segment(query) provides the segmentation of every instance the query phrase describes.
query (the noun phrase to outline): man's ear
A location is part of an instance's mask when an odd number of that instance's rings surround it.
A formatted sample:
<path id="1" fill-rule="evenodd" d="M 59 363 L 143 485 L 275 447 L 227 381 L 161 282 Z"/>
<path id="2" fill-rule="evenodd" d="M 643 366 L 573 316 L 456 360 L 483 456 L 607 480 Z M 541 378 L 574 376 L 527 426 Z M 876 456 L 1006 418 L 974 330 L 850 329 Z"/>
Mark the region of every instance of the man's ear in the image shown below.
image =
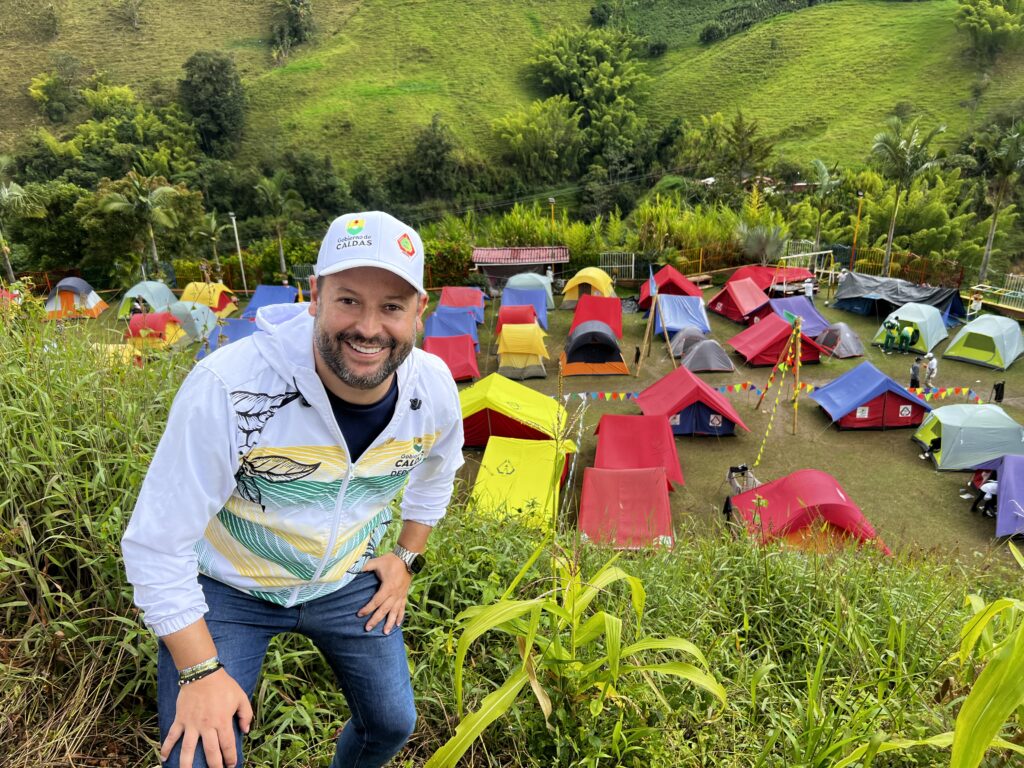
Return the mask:
<path id="1" fill-rule="evenodd" d="M 419 305 L 416 317 L 416 333 L 420 334 L 424 332 L 423 316 L 429 303 L 429 295 L 425 294 L 419 297 Z"/>
<path id="2" fill-rule="evenodd" d="M 308 310 L 309 314 L 315 317 L 318 298 L 317 281 L 315 276 L 309 276 L 309 292 L 310 298 Z"/>

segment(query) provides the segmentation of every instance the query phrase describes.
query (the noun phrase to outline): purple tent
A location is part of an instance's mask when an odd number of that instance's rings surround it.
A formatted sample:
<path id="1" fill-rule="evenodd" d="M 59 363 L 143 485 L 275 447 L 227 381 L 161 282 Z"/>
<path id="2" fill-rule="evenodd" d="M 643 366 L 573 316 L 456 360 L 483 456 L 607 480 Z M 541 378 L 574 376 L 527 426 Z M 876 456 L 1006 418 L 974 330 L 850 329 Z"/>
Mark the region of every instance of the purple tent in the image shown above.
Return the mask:
<path id="1" fill-rule="evenodd" d="M 506 286 L 502 292 L 501 301 L 501 306 L 533 306 L 536 312 L 537 320 L 543 329 L 547 329 L 547 292 L 543 289 L 529 289 L 509 287 Z"/>
<path id="2" fill-rule="evenodd" d="M 975 469 L 995 470 L 998 483 L 996 533 L 997 537 L 1024 534 L 1024 455 L 1006 455 L 978 465 Z"/>
<path id="3" fill-rule="evenodd" d="M 802 325 L 801 329 L 804 334 L 813 338 L 829 328 L 829 323 L 818 311 L 810 300 L 804 296 L 791 296 L 783 298 L 772 298 L 769 303 L 773 311 L 788 322 L 792 322 L 792 317 L 787 317 L 787 313 L 791 316 L 798 316 L 802 318 Z"/>

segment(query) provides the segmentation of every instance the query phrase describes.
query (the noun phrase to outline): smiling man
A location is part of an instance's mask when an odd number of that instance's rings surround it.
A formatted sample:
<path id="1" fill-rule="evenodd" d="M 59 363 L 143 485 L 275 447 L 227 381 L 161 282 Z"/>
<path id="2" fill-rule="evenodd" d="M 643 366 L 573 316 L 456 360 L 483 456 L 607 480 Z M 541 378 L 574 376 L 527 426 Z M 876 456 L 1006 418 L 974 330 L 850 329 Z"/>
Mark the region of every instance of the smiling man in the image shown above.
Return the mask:
<path id="1" fill-rule="evenodd" d="M 158 701 L 162 760 L 169 766 L 236 766 L 242 762 L 242 734 L 249 732 L 253 714 L 250 701 L 269 642 L 277 633 L 296 632 L 310 637 L 332 668 L 352 713 L 338 739 L 333 766 L 382 766 L 404 745 L 416 721 L 401 626 L 411 580 L 424 566 L 428 534 L 445 513 L 462 455 L 462 420 L 456 387 L 444 362 L 413 347 L 428 298 L 423 288 L 423 245 L 416 232 L 384 212 L 345 215 L 333 221 L 320 247 L 309 304 L 264 307 L 256 318 L 262 332 L 218 350 L 195 367 L 178 392 L 122 544 L 127 572 L 146 622 L 159 637 Z M 402 523 L 394 550 L 378 555 L 377 548 L 392 519 L 391 504 L 401 494 Z"/>

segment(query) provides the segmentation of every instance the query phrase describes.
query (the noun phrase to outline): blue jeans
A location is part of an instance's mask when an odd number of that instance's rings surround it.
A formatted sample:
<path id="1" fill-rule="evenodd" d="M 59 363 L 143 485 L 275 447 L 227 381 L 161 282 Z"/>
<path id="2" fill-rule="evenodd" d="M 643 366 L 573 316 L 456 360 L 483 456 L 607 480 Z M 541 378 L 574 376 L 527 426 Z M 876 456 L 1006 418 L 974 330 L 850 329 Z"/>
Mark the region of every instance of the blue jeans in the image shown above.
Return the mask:
<path id="1" fill-rule="evenodd" d="M 355 613 L 371 600 L 380 583 L 374 572 L 362 572 L 338 592 L 289 608 L 280 607 L 200 575 L 200 581 L 209 609 L 205 619 L 225 668 L 251 699 L 270 640 L 283 632 L 297 632 L 311 639 L 331 666 L 352 713 L 338 740 L 332 768 L 366 768 L 384 765 L 401 749 L 415 728 L 416 714 L 401 628 L 396 628 L 384 636 L 382 620 L 371 632 L 364 631 L 368 617 L 358 618 Z M 178 691 L 177 670 L 166 646 L 160 641 L 158 663 L 158 710 L 162 743 L 174 719 Z M 181 743 L 179 739 L 165 765 L 178 768 Z M 193 766 L 203 768 L 207 765 L 200 741 Z M 235 722 L 236 752 L 242 765 L 242 736 Z"/>

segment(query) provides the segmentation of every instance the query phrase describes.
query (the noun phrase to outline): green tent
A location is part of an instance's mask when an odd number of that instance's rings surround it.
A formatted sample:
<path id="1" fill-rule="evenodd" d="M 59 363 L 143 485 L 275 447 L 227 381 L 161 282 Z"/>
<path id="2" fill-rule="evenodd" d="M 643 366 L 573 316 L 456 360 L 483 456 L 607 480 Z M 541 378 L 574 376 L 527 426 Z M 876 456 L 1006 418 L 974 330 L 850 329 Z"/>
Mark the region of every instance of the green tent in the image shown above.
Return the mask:
<path id="1" fill-rule="evenodd" d="M 909 326 L 918 331 L 917 340 L 909 349 L 922 354 L 931 351 L 936 345 L 948 336 L 941 312 L 935 307 L 930 305 L 914 303 L 908 303 L 901 306 L 890 314 L 879 328 L 872 340 L 872 344 L 883 345 L 885 337 L 885 322 L 892 320 L 898 321 L 899 329 Z"/>
<path id="2" fill-rule="evenodd" d="M 1005 370 L 1024 352 L 1024 339 L 1018 322 L 1011 318 L 997 315 L 987 314 L 978 317 L 966 325 L 957 333 L 944 352 L 943 357 L 998 369 Z"/>
<path id="3" fill-rule="evenodd" d="M 927 415 L 912 438 L 927 449 L 933 439 L 941 438 L 940 447 L 932 452 L 932 458 L 938 470 L 961 470 L 975 467 L 982 463 L 1003 455 L 1024 454 L 1024 428 L 1010 417 L 1000 406 L 992 404 L 956 404 L 937 408 Z"/>
<path id="4" fill-rule="evenodd" d="M 146 313 L 166 311 L 169 306 L 178 300 L 167 285 L 159 281 L 140 281 L 125 293 L 118 310 L 117 317 L 123 319 L 129 316 L 133 300 L 136 296 L 141 297 L 147 306 Z"/>

